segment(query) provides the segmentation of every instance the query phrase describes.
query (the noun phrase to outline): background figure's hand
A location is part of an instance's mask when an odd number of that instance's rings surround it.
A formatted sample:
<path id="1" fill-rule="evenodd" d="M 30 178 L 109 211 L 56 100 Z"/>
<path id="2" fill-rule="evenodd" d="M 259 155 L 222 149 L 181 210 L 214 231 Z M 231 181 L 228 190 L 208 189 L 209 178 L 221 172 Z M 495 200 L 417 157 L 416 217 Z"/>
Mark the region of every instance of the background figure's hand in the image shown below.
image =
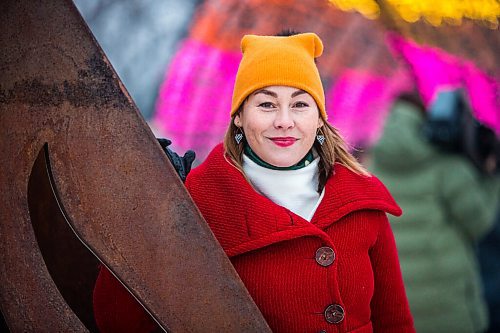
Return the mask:
<path id="1" fill-rule="evenodd" d="M 157 138 L 157 139 L 165 153 L 173 165 L 182 181 L 184 182 L 187 176 L 191 169 L 192 164 L 195 159 L 196 155 L 194 151 L 189 150 L 181 157 L 175 152 L 168 148 L 171 143 L 171 141 L 167 139 L 161 138 Z"/>

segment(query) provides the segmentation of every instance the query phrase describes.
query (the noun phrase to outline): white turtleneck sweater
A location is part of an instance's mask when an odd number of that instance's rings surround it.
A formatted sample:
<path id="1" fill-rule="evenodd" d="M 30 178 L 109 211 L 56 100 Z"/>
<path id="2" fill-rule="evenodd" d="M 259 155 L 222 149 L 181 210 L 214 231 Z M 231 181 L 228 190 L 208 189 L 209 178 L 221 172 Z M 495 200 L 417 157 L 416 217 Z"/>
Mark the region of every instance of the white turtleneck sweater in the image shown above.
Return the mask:
<path id="1" fill-rule="evenodd" d="M 243 157 L 243 170 L 257 191 L 271 200 L 275 203 L 284 207 L 308 221 L 311 220 L 324 195 L 324 188 L 320 195 L 317 191 L 319 176 L 318 165 L 320 157 L 316 157 L 308 166 L 295 170 L 274 170 L 263 167 L 257 164 L 244 154 Z"/>

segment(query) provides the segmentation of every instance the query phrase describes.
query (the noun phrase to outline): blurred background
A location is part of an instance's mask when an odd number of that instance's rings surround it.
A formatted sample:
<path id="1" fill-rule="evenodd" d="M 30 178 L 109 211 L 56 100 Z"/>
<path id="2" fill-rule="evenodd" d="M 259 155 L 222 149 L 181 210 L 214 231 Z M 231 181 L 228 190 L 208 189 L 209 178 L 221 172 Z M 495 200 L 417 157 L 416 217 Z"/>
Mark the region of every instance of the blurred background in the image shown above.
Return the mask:
<path id="1" fill-rule="evenodd" d="M 240 58 L 240 39 L 245 34 L 272 35 L 284 29 L 318 33 L 325 45 L 324 53 L 317 61 L 324 85 L 329 121 L 339 129 L 356 154 L 369 166 L 372 157 L 371 150 L 383 141 L 384 128 L 395 105 L 401 96 L 413 96 L 427 119 L 435 120 L 426 138 L 445 145 L 455 140 L 452 154 L 459 155 L 476 170 L 477 182 L 460 190 L 474 194 L 475 199 L 482 197 L 484 206 L 470 208 L 473 217 L 467 219 L 468 227 L 478 231 L 470 240 L 458 225 L 453 225 L 453 214 L 443 222 L 462 240 L 459 248 L 478 258 L 484 293 L 476 298 L 489 303 L 489 332 L 500 332 L 500 214 L 494 219 L 494 212 L 498 210 L 498 179 L 500 123 L 500 35 L 499 31 L 500 5 L 499 0 L 305 0 L 74 0 L 75 3 L 156 136 L 171 139 L 173 149 L 182 155 L 189 148 L 197 153 L 195 164 L 201 163 L 215 144 L 221 141 L 228 124 L 233 84 Z M 423 313 L 417 313 L 418 301 L 411 298 L 410 302 L 420 332 L 446 332 L 434 326 L 434 330 L 426 329 L 423 318 L 440 311 L 428 305 Z M 411 279 L 407 274 L 419 253 L 400 253 L 407 289 Z M 477 324 L 453 332 L 485 332 L 486 316 L 469 312 Z M 405 211 L 412 211 L 403 205 L 404 197 L 399 180 L 407 177 L 403 172 L 394 184 L 383 178 Z M 429 180 L 428 187 L 409 206 L 429 198 L 433 184 Z M 399 248 L 405 248 L 404 231 L 396 228 L 395 233 Z M 450 202 L 458 202 L 461 210 L 467 206 L 458 194 Z M 484 221 L 480 233 L 474 224 L 479 214 Z M 430 228 L 422 239 L 432 239 L 437 230 Z M 451 150 L 437 150 L 436 156 L 447 156 Z M 447 209 L 453 204 L 446 202 L 441 215 L 447 217 Z M 430 295 L 427 304 L 440 304 Z M 456 98 L 448 92 L 459 92 L 460 98 Z M 447 167 L 452 174 L 457 163 Z M 421 213 L 429 208 L 416 206 Z M 404 152 L 395 159 L 406 159 Z M 408 292 L 424 294 L 416 289 Z M 473 259 L 471 266 L 478 266 Z M 417 226 L 425 223 L 416 221 Z"/>
<path id="2" fill-rule="evenodd" d="M 199 164 L 216 143 L 220 142 L 227 124 L 233 84 L 240 56 L 239 45 L 242 35 L 251 33 L 272 35 L 283 29 L 315 32 L 324 40 L 325 52 L 318 62 L 324 85 L 330 122 L 339 128 L 351 145 L 358 147 L 370 146 L 378 138 L 390 104 L 400 92 L 418 90 L 426 103 L 430 102 L 439 86 L 464 86 L 470 99 L 475 116 L 500 132 L 499 100 L 498 93 L 500 57 L 500 35 L 498 30 L 499 2 L 495 0 L 465 1 L 454 0 L 450 1 L 352 0 L 314 0 L 306 1 L 272 0 L 76 0 L 76 4 L 145 118 L 158 136 L 167 137 L 173 141 L 173 148 L 181 152 L 191 148 L 196 151 Z"/>
<path id="3" fill-rule="evenodd" d="M 330 121 L 339 128 L 351 145 L 358 147 L 370 146 L 378 138 L 389 107 L 399 93 L 417 89 L 426 103 L 430 102 L 438 88 L 445 85 L 465 88 L 477 119 L 500 131 L 499 100 L 498 96 L 500 40 L 498 25 L 500 5 L 496 0 L 405 1 L 399 0 L 314 0 L 307 1 L 264 0 L 75 0 L 76 4 L 145 118 L 158 136 L 167 137 L 173 141 L 173 147 L 181 152 L 191 148 L 196 151 L 199 163 L 216 143 L 220 142 L 229 119 L 228 115 L 233 83 L 240 57 L 239 42 L 243 34 L 272 34 L 290 28 L 299 31 L 313 31 L 321 37 L 326 47 L 318 63 L 324 84 Z"/>

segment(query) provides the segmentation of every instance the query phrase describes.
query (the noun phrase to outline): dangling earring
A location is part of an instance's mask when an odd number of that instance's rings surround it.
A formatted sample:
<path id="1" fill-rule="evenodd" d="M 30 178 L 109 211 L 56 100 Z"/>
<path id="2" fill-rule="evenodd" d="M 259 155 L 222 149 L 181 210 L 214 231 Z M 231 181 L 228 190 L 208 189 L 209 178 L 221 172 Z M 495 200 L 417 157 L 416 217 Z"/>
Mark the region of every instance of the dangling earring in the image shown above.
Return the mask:
<path id="1" fill-rule="evenodd" d="M 319 143 L 321 145 L 323 145 L 325 140 L 325 136 L 321 133 L 320 129 L 318 128 L 317 132 L 316 139 Z"/>
<path id="2" fill-rule="evenodd" d="M 235 134 L 234 138 L 237 144 L 239 145 L 243 139 L 244 136 L 241 127 L 238 127 L 237 131 L 240 131 Z"/>

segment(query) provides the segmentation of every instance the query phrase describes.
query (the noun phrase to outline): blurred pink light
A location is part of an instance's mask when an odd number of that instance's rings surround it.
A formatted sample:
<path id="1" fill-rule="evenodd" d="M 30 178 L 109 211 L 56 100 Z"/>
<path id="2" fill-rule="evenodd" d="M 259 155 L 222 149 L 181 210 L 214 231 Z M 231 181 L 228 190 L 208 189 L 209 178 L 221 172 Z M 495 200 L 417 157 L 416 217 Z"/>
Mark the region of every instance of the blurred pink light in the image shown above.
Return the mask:
<path id="1" fill-rule="evenodd" d="M 400 92 L 411 90 L 413 86 L 407 72 L 402 69 L 395 70 L 391 76 L 384 76 L 361 70 L 345 69 L 327 94 L 327 99 L 329 114 L 329 119 L 344 137 L 349 144 L 356 146 L 368 147 L 375 143 L 382 131 L 385 118 L 394 100 Z"/>
<path id="2" fill-rule="evenodd" d="M 166 75 L 165 80 L 160 89 L 153 121 L 155 127 L 159 130 L 160 134 L 172 140 L 174 148 L 182 152 L 188 149 L 195 150 L 199 159 L 203 160 L 211 148 L 221 141 L 230 119 L 230 110 L 232 93 L 235 77 L 241 56 L 240 52 L 226 52 L 212 47 L 192 39 L 187 39 L 176 54 Z"/>
<path id="3" fill-rule="evenodd" d="M 421 46 L 413 42 L 396 35 L 389 36 L 389 42 L 393 48 L 403 56 L 410 66 L 420 92 L 424 101 L 427 105 L 431 102 L 437 91 L 445 87 L 463 88 L 469 97 L 469 101 L 475 116 L 479 121 L 487 125 L 500 134 L 500 110 L 499 89 L 500 85 L 499 80 L 490 76 L 476 66 L 472 61 L 460 58 L 449 54 L 439 49 L 427 46 Z"/>

